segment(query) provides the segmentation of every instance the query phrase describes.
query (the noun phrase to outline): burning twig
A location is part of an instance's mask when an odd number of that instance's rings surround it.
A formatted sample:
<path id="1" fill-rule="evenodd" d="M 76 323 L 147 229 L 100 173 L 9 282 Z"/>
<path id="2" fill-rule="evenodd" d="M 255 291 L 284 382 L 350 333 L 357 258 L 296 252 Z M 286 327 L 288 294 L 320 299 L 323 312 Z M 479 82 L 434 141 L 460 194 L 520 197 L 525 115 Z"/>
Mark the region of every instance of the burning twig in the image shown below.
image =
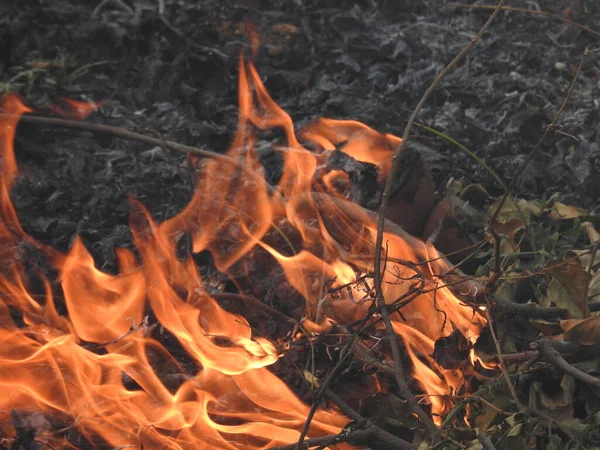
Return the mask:
<path id="1" fill-rule="evenodd" d="M 378 302 L 382 319 L 385 325 L 390 342 L 394 364 L 394 375 L 399 391 L 400 396 L 406 401 L 411 411 L 417 415 L 423 423 L 430 437 L 434 437 L 437 433 L 437 428 L 429 416 L 421 407 L 415 398 L 409 387 L 405 377 L 396 335 L 393 328 L 385 302 L 385 300 Z M 379 294 L 381 290 L 381 284 L 378 293 L 378 297 L 382 298 L 384 296 Z"/>
<path id="2" fill-rule="evenodd" d="M 210 295 L 216 300 L 226 301 L 233 300 L 242 302 L 249 306 L 262 310 L 269 315 L 276 317 L 293 326 L 297 323 L 297 321 L 264 303 L 255 297 L 247 294 L 223 293 L 218 293 Z"/>
<path id="3" fill-rule="evenodd" d="M 442 80 L 474 46 L 480 39 L 498 15 L 505 0 L 500 1 L 486 23 L 482 27 L 477 34 L 449 64 L 439 74 L 423 95 L 407 122 L 401 141 L 392 158 L 392 164 L 381 199 L 381 204 L 379 215 L 375 252 L 374 268 L 375 274 L 375 285 L 377 293 L 377 303 L 382 315 L 392 347 L 392 351 L 396 368 L 395 375 L 402 396 L 409 404 L 413 412 L 423 421 L 430 436 L 434 436 L 437 432 L 437 428 L 415 399 L 406 382 L 404 376 L 395 334 L 386 307 L 386 301 L 383 294 L 382 283 L 381 251 L 382 247 L 386 212 L 389 194 L 395 180 L 393 176 L 397 170 L 401 155 L 406 147 L 415 120 L 426 101 Z M 406 171 L 401 175 L 400 185 L 408 175 Z"/>
<path id="4" fill-rule="evenodd" d="M 375 311 L 374 303 L 369 309 L 369 310 L 361 320 L 358 326 L 350 336 L 343 347 L 341 348 L 337 363 L 326 378 L 324 379 L 315 395 L 314 399 L 297 443 L 293 446 L 289 448 L 293 449 L 302 449 L 305 443 L 304 438 L 305 438 L 318 407 L 320 400 L 324 395 L 329 386 L 346 361 L 352 354 L 353 345 L 359 334 L 368 322 Z"/>

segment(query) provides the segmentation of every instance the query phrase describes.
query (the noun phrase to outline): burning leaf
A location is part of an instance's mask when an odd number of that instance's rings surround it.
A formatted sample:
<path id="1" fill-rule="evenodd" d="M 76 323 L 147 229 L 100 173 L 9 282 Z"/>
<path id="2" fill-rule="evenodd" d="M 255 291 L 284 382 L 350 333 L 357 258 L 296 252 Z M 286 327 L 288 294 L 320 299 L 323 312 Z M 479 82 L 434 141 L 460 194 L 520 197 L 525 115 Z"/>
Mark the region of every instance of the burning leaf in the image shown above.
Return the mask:
<path id="1" fill-rule="evenodd" d="M 65 98 L 61 100 L 63 104 L 61 105 L 50 105 L 49 109 L 61 116 L 69 119 L 78 120 L 84 120 L 91 114 L 103 106 L 105 102 L 86 102 Z"/>
<path id="2" fill-rule="evenodd" d="M 600 341 L 600 315 L 583 320 L 573 320 L 575 319 L 559 321 L 564 332 L 563 339 L 569 341 L 573 341 L 583 345 L 589 346 L 594 345 Z"/>
<path id="3" fill-rule="evenodd" d="M 359 122 L 323 120 L 325 127 L 309 130 L 316 148 L 306 149 L 297 138 L 292 119 L 269 95 L 254 65 L 242 56 L 239 60 L 239 102 L 238 129 L 226 157 L 202 161 L 193 197 L 182 212 L 159 224 L 139 201 L 130 198 L 130 228 L 137 255 L 128 249 L 117 249 L 118 274 L 104 273 L 79 237 L 66 255 L 47 248 L 22 232 L 9 192 L 17 173 L 13 144 L 17 118 L 0 118 L 1 157 L 0 254 L 6 275 L 0 278 L 0 389 L 10 394 L 0 397 L 0 410 L 30 408 L 43 414 L 58 414 L 74 421 L 73 429 L 88 441 L 102 440 L 102 449 L 130 445 L 143 428 L 146 448 L 178 447 L 211 449 L 240 448 L 252 450 L 296 442 L 310 408 L 297 397 L 283 379 L 266 368 L 280 360 L 281 353 L 273 344 L 279 330 L 264 338 L 245 317 L 224 309 L 211 294 L 192 254 L 210 253 L 211 266 L 234 279 L 279 273 L 283 276 L 268 280 L 274 292 L 255 300 L 280 311 L 292 296 L 291 310 L 301 309 L 304 333 L 291 333 L 291 339 L 315 338 L 338 325 L 344 326 L 362 320 L 373 302 L 373 262 L 377 215 L 344 199 L 351 186 L 342 183 L 343 190 L 320 172 L 326 156 L 344 141 L 343 152 L 364 164 L 380 185 L 390 170 L 390 157 L 401 139 L 374 131 Z M 391 321 L 411 364 L 411 376 L 430 403 L 431 413 L 438 422 L 453 406 L 447 395 L 469 387 L 465 377 L 440 367 L 432 357 L 436 340 L 455 333 L 468 349 L 475 344 L 486 321 L 445 287 L 417 292 L 416 285 L 432 283 L 448 266 L 433 246 L 413 237 L 386 220 L 384 240 L 388 253 L 382 291 L 387 302 L 414 296 Z M 390 217 L 418 235 L 433 205 L 434 188 L 431 173 L 418 151 L 410 149 L 401 155 L 404 177 L 398 177 L 390 198 Z M 281 156 L 281 174 L 268 185 L 259 157 L 261 131 L 280 131 L 281 143 L 268 145 Z M 24 274 L 37 271 L 31 260 L 13 251 L 23 240 L 47 255 L 59 277 L 59 283 L 40 275 L 34 284 Z M 310 425 L 307 438 L 339 433 L 349 421 L 340 412 L 318 409 Z M 414 420 L 397 398 L 386 397 L 384 414 L 395 411 L 404 428 Z M 22 114 L 26 109 L 13 97 L 2 110 Z M 98 106 L 70 103 L 71 113 L 86 113 Z M 303 375 L 315 388 L 320 385 L 312 372 Z M 42 294 L 28 292 L 29 283 L 46 289 Z M 182 255 L 177 246 L 190 240 Z M 147 316 L 150 326 L 136 327 Z M 375 349 L 379 339 L 374 335 L 371 343 Z"/>
<path id="4" fill-rule="evenodd" d="M 17 438 L 14 443 L 12 448 L 23 448 L 27 449 L 36 450 L 41 447 L 35 441 L 36 434 L 35 429 L 32 429 L 26 426 L 14 409 L 11 412 L 12 422 L 17 434 Z"/>
<path id="5" fill-rule="evenodd" d="M 377 181 L 378 175 L 377 166 L 373 164 L 359 161 L 342 151 L 336 149 L 331 154 L 327 161 L 327 168 L 330 170 L 340 170 L 344 172 L 349 176 L 351 184 L 351 196 L 352 200 L 362 206 L 373 209 L 377 207 L 379 202 L 377 193 L 379 189 Z"/>
<path id="6" fill-rule="evenodd" d="M 450 335 L 436 340 L 434 349 L 433 356 L 437 363 L 441 365 L 445 369 L 458 369 L 462 365 L 463 365 L 469 354 L 468 342 L 466 340 L 460 333 L 455 332 Z"/>

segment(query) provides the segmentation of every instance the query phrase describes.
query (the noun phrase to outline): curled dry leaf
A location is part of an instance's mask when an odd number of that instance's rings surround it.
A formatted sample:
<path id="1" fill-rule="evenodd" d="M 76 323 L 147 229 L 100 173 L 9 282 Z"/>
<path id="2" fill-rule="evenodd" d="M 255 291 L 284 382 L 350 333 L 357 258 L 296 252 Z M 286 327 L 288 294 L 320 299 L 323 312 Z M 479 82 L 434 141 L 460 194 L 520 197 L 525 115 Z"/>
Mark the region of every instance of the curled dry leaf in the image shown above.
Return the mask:
<path id="1" fill-rule="evenodd" d="M 564 340 L 576 342 L 582 345 L 590 346 L 595 344 L 600 341 L 600 315 L 582 320 L 573 319 L 560 321 L 560 325 L 564 333 L 563 338 Z"/>
<path id="2" fill-rule="evenodd" d="M 586 221 L 581 224 L 581 229 L 587 233 L 589 239 L 592 244 L 597 242 L 600 241 L 600 234 L 595 228 L 594 224 L 590 221 Z"/>
<path id="3" fill-rule="evenodd" d="M 520 250 L 520 239 L 518 243 L 516 237 L 519 231 L 526 229 L 525 223 L 521 219 L 517 218 L 511 218 L 504 223 L 498 227 L 497 232 L 506 239 L 502 242 L 501 249 L 501 253 L 505 254 L 519 252 Z"/>
<path id="4" fill-rule="evenodd" d="M 588 212 L 580 208 L 572 206 L 566 205 L 557 201 L 553 205 L 550 211 L 550 216 L 552 219 L 559 220 L 573 219 L 579 217 L 584 217 L 588 215 Z"/>

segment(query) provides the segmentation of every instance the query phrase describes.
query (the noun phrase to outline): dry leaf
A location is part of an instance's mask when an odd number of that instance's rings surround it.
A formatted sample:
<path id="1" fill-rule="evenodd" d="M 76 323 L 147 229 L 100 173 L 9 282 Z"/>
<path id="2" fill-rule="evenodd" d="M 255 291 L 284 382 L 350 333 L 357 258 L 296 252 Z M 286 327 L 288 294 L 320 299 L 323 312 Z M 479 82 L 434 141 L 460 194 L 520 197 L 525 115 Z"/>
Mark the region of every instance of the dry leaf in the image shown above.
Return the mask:
<path id="1" fill-rule="evenodd" d="M 521 199 L 515 200 L 512 198 L 507 198 L 497 216 L 497 223 L 502 224 L 512 218 L 518 218 L 524 221 L 527 225 L 530 221 L 531 214 L 537 217 L 542 214 L 542 209 L 538 202 Z M 491 206 L 486 213 L 486 217 L 493 215 L 502 199 L 498 198 Z"/>
<path id="2" fill-rule="evenodd" d="M 562 203 L 556 201 L 551 208 L 550 217 L 557 220 L 566 219 L 573 219 L 579 217 L 584 217 L 588 215 L 588 212 L 580 208 L 572 206 L 566 205 Z"/>
<path id="3" fill-rule="evenodd" d="M 600 315 L 583 320 L 564 320 L 560 322 L 561 327 L 565 332 L 563 336 L 563 340 L 573 341 L 579 343 L 579 344 L 588 346 L 596 344 L 600 339 Z"/>
<path id="4" fill-rule="evenodd" d="M 599 241 L 600 241 L 600 233 L 597 232 L 595 228 L 593 223 L 588 221 L 581 223 L 581 229 L 585 231 L 587 233 L 590 240 L 590 243 L 595 243 Z"/>
<path id="5" fill-rule="evenodd" d="M 547 271 L 553 278 L 548 287 L 548 295 L 556 305 L 564 308 L 568 310 L 572 317 L 577 318 L 584 318 L 589 317 L 589 309 L 587 301 L 585 297 L 588 280 L 588 275 L 587 271 L 578 259 L 566 261 L 551 261 L 546 267 L 550 269 Z M 555 281 L 559 281 L 560 285 L 559 287 Z"/>
<path id="6" fill-rule="evenodd" d="M 588 293 L 588 300 L 593 299 L 597 301 L 600 301 L 600 270 L 598 270 L 595 274 L 594 273 L 590 282 Z"/>
<path id="7" fill-rule="evenodd" d="M 592 261 L 592 257 L 593 253 L 588 250 L 576 250 L 572 249 L 567 251 L 567 257 L 577 256 L 580 261 L 584 267 L 588 268 Z M 598 250 L 595 255 L 593 259 L 595 265 L 600 263 L 600 250 Z"/>
<path id="8" fill-rule="evenodd" d="M 497 228 L 497 233 L 506 238 L 501 247 L 501 253 L 506 254 L 518 252 L 520 251 L 520 243 L 521 242 L 517 243 L 515 238 L 518 232 L 526 228 L 525 223 L 521 219 L 513 218 L 508 220 Z"/>
<path id="9" fill-rule="evenodd" d="M 535 410 L 543 412 L 554 419 L 561 421 L 569 421 L 573 419 L 574 413 L 573 403 L 576 386 L 574 379 L 569 375 L 563 375 L 560 385 L 561 390 L 556 388 L 554 383 L 546 383 L 542 381 L 533 382 L 530 387 L 529 398 L 530 404 Z"/>
<path id="10" fill-rule="evenodd" d="M 310 371 L 304 369 L 303 374 L 305 379 L 310 383 L 313 388 L 317 388 L 321 385 L 320 384 L 318 380 Z"/>
<path id="11" fill-rule="evenodd" d="M 558 279 L 553 278 L 547 286 L 547 294 L 542 302 L 542 306 L 547 307 L 554 306 L 565 309 L 568 311 L 569 316 L 578 319 L 582 319 L 583 317 L 581 306 L 581 301 L 578 301 L 572 297 Z"/>

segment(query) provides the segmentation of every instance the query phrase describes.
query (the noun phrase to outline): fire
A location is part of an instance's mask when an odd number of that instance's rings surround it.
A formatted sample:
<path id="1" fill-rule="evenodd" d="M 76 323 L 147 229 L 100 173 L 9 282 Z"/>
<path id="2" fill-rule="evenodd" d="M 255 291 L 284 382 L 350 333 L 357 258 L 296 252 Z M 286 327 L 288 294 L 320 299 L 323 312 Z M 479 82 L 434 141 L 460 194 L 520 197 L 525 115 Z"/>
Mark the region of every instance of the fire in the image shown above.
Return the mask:
<path id="1" fill-rule="evenodd" d="M 76 239 L 68 254 L 62 255 L 24 234 L 8 194 L 17 175 L 13 146 L 18 114 L 30 112 L 15 95 L 4 98 L 0 128 L 2 159 L 0 241 L 2 268 L 0 275 L 0 388 L 6 393 L 0 400 L 0 428 L 5 436 L 15 436 L 10 412 L 57 417 L 78 433 L 77 442 L 103 448 L 142 445 L 151 448 L 256 449 L 296 442 L 309 409 L 268 367 L 281 358 L 281 347 L 254 332 L 246 318 L 223 310 L 207 290 L 191 257 L 177 258 L 176 241 L 184 235 L 191 236 L 193 252 L 210 251 L 218 270 L 236 279 L 255 276 L 257 259 L 279 268 L 298 295 L 306 331 L 325 333 L 336 323 L 346 326 L 363 317 L 374 297 L 372 276 L 376 225 L 375 215 L 346 200 L 344 190 L 350 181 L 344 173 L 322 171 L 328 153 L 345 142 L 342 150 L 355 159 L 377 165 L 380 181 L 388 175 L 391 155 L 400 138 L 381 134 L 357 122 L 321 119 L 301 131 L 302 141 L 312 143 L 318 150 L 308 150 L 296 135 L 291 117 L 272 100 L 252 63 L 240 58 L 238 131 L 227 155 L 239 163 L 229 166 L 215 160 L 203 161 L 193 199 L 178 216 L 157 225 L 141 204 L 131 198 L 131 227 L 140 259 L 127 249 L 117 249 L 119 275 L 100 272 L 81 240 Z M 457 330 L 473 345 L 485 321 L 458 300 L 435 275 L 446 270 L 442 259 L 422 264 L 437 255 L 434 248 L 390 225 L 385 234 L 388 258 L 384 280 L 384 294 L 389 303 L 407 297 L 419 279 L 428 290 L 402 308 L 402 315 L 393 314 L 394 328 L 412 363 L 414 375 L 424 393 L 431 395 L 432 414 L 444 414 L 450 405 L 439 396 L 458 391 L 464 382 L 458 371 L 441 369 L 432 357 L 434 341 Z M 286 139 L 272 147 L 283 157 L 283 171 L 274 187 L 266 183 L 260 159 L 259 133 L 281 128 Z M 25 243 L 47 254 L 59 276 L 60 294 L 38 268 L 21 259 L 18 248 Z M 307 436 L 311 437 L 338 433 L 349 420 L 332 408 L 318 410 Z M 74 448 L 66 433 L 50 432 L 49 426 L 37 433 L 38 441 Z M 177 344 L 187 363 L 168 351 L 160 339 L 165 333 Z M 88 113 L 99 106 L 70 102 L 71 113 Z M 41 296 L 32 289 L 32 276 L 45 288 Z M 59 313 L 63 304 L 68 314 Z"/>

